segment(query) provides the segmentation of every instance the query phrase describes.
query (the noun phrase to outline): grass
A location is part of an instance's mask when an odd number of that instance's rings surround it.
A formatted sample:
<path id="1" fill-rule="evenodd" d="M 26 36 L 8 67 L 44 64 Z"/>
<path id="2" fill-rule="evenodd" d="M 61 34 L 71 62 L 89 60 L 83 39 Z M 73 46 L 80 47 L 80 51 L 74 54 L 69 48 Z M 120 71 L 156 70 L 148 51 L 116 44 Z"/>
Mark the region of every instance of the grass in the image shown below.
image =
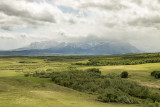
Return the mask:
<path id="1" fill-rule="evenodd" d="M 0 103 L 1 107 L 51 107 L 56 105 L 56 107 L 116 107 L 119 105 L 117 104 L 107 104 L 99 102 L 94 100 L 95 98 L 95 96 L 83 93 L 78 92 L 71 89 L 70 89 L 56 85 L 52 83 L 51 84 L 49 79 L 33 78 L 31 77 L 27 78 L 30 80 L 27 80 L 23 77 L 18 77 L 20 78 L 14 77 L 1 77 L 0 80 Z M 119 107 L 128 107 L 128 105 L 122 105 Z"/>
<path id="2" fill-rule="evenodd" d="M 52 106 L 61 107 L 136 107 L 139 105 L 131 105 L 108 103 L 104 103 L 96 101 L 96 96 L 85 93 L 78 92 L 74 90 L 59 86 L 55 84 L 49 79 L 42 78 L 28 77 L 24 77 L 25 72 L 47 71 L 45 70 L 50 69 L 53 71 L 59 71 L 57 72 L 65 71 L 71 69 L 75 67 L 78 69 L 99 68 L 102 72 L 103 75 L 110 73 L 115 73 L 119 74 L 123 71 L 128 71 L 129 75 L 129 80 L 138 81 L 143 85 L 152 84 L 158 85 L 160 84 L 160 80 L 156 79 L 155 78 L 150 76 L 150 72 L 154 70 L 160 70 L 160 63 L 155 63 L 136 65 L 129 65 L 107 66 L 90 66 L 76 65 L 72 65 L 73 63 L 80 62 L 85 62 L 88 60 L 86 59 L 81 60 L 61 61 L 50 61 L 48 62 L 43 59 L 38 58 L 22 57 L 9 57 L 11 58 L 5 57 L 7 58 L 0 58 L 0 106 L 3 107 L 54 107 Z M 18 63 L 21 61 L 35 62 L 37 63 Z M 143 84 L 146 83 L 148 84 Z"/>
<path id="3" fill-rule="evenodd" d="M 160 84 L 160 80 L 158 79 L 153 78 L 155 77 L 150 76 L 150 73 L 155 70 L 160 70 L 160 63 L 153 63 L 151 64 L 132 65 L 124 65 L 120 66 L 122 65 L 116 66 L 104 66 L 99 68 L 103 71 L 102 72 L 104 75 L 108 73 L 116 73 L 120 74 L 122 71 L 126 71 L 128 72 L 130 77 L 128 78 L 131 80 L 137 80 L 142 82 L 153 83 L 158 85 Z"/>
<path id="4" fill-rule="evenodd" d="M 56 62 L 46 63 L 41 59 L 20 58 L 3 58 L 1 59 L 0 60 L 0 105 L 2 107 L 54 107 L 52 106 L 61 107 L 118 107 L 116 106 L 123 107 L 128 107 L 128 105 L 120 104 L 122 105 L 116 104 L 107 104 L 96 101 L 96 96 L 87 94 L 85 93 L 78 92 L 64 87 L 53 84 L 50 79 L 39 78 L 31 77 L 24 77 L 24 73 L 27 72 L 32 72 L 40 70 L 52 69 L 56 70 L 61 71 L 68 69 L 71 65 L 71 64 L 63 62 L 64 63 Z M 37 63 L 19 63 L 16 61 L 21 61 L 26 60 L 33 61 L 37 61 Z M 130 105 L 130 107 L 135 107 L 135 105 Z"/>

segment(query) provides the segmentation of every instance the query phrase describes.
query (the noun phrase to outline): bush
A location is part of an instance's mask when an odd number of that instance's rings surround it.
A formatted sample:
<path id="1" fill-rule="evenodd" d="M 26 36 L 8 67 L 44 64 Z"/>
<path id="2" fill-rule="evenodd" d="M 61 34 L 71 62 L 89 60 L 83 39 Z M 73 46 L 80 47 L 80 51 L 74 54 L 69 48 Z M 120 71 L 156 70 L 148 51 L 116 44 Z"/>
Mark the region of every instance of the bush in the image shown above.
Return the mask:
<path id="1" fill-rule="evenodd" d="M 159 79 L 160 77 L 160 73 L 157 73 L 155 76 L 155 78 Z"/>
<path id="2" fill-rule="evenodd" d="M 105 102 L 113 102 L 120 103 L 133 104 L 138 103 L 143 99 L 148 100 L 146 99 L 151 99 L 152 101 L 150 102 L 156 102 L 154 101 L 160 102 L 159 99 L 160 93 L 156 93 L 152 92 L 151 94 L 150 88 L 138 85 L 136 82 L 125 80 L 120 77 L 124 78 L 128 77 L 128 72 L 122 72 L 121 77 L 120 76 L 121 75 L 113 74 L 101 75 L 99 69 L 96 69 L 92 68 L 94 69 L 89 69 L 85 71 L 79 70 L 74 70 L 62 72 L 44 73 L 46 72 L 36 73 L 35 72 L 34 76 L 44 78 L 49 77 L 58 85 L 59 85 L 74 89 L 75 90 L 83 92 L 87 92 L 87 93 L 99 95 L 98 100 Z"/>
<path id="3" fill-rule="evenodd" d="M 131 97 L 124 94 L 122 94 L 119 92 L 110 92 L 112 93 L 108 93 L 104 95 L 99 96 L 98 99 L 99 100 L 103 102 L 116 102 L 128 104 L 137 104 L 138 102 L 138 101 Z"/>
<path id="4" fill-rule="evenodd" d="M 157 93 L 153 93 L 152 95 L 151 93 L 151 98 L 154 102 L 158 101 L 156 102 L 160 102 L 160 95 Z"/>
<path id="5" fill-rule="evenodd" d="M 95 68 L 90 68 L 92 69 L 87 69 L 87 72 L 97 73 L 101 74 L 101 71 L 99 69 Z"/>
<path id="6" fill-rule="evenodd" d="M 158 73 L 160 73 L 160 71 L 153 71 L 152 73 L 151 71 L 151 76 L 154 76 Z"/>
<path id="7" fill-rule="evenodd" d="M 24 77 L 29 77 L 29 74 L 24 74 Z"/>
<path id="8" fill-rule="evenodd" d="M 33 78 L 34 77 L 46 78 L 50 78 L 51 77 L 51 73 L 41 72 L 39 73 L 37 72 L 33 74 Z"/>
<path id="9" fill-rule="evenodd" d="M 86 92 L 92 94 L 97 94 L 99 95 L 98 100 L 105 102 L 113 102 L 120 103 L 133 104 L 138 103 L 141 101 L 137 99 L 152 99 L 152 101 L 158 101 L 157 99 L 159 98 L 159 94 L 158 93 L 156 97 L 154 94 L 151 97 L 151 92 L 149 88 L 147 87 L 141 86 L 139 85 L 135 82 L 122 79 L 121 78 L 119 75 L 113 74 L 101 75 L 98 69 L 89 69 L 85 71 L 75 70 L 63 72 L 54 72 L 51 77 L 54 82 L 59 85 L 71 88 L 82 92 Z M 128 77 L 128 73 L 127 72 L 123 72 L 122 75 L 123 78 L 126 77 L 124 78 Z"/>
<path id="10" fill-rule="evenodd" d="M 125 71 L 121 73 L 121 78 L 128 78 L 128 72 Z"/>
<path id="11" fill-rule="evenodd" d="M 152 73 L 151 71 L 151 76 L 153 76 L 158 79 L 159 77 L 160 79 L 160 71 L 153 71 Z"/>
<path id="12" fill-rule="evenodd" d="M 45 71 L 49 72 L 53 72 L 55 70 L 51 69 L 48 69 Z"/>
<path id="13" fill-rule="evenodd" d="M 33 75 L 28 73 L 23 75 L 25 76 L 23 77 L 28 77 Z"/>

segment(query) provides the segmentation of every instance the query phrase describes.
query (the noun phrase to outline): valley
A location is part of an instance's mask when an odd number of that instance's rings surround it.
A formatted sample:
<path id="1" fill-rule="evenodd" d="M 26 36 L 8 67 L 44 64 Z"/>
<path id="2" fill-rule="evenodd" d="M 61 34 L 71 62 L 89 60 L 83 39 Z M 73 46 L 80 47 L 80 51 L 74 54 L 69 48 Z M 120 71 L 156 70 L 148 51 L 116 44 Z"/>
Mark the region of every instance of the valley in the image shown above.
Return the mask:
<path id="1" fill-rule="evenodd" d="M 56 105 L 56 107 L 135 107 L 139 106 L 150 107 L 148 106 L 157 107 L 157 103 L 153 103 L 147 100 L 143 99 L 143 103 L 137 104 L 129 104 L 117 103 L 111 102 L 113 103 L 108 103 L 98 102 L 96 94 L 92 94 L 88 92 L 82 92 L 74 90 L 70 88 L 64 87 L 60 85 L 56 85 L 50 78 L 42 78 L 29 76 L 25 77 L 24 74 L 32 74 L 36 72 L 43 72 L 47 73 L 56 72 L 64 72 L 77 69 L 80 70 L 85 70 L 93 68 L 97 68 L 101 70 L 102 75 L 105 75 L 113 73 L 119 75 L 120 75 L 122 71 L 126 71 L 129 73 L 129 77 L 123 80 L 136 82 L 142 86 L 150 87 L 152 91 L 159 93 L 159 88 L 160 80 L 150 76 L 150 73 L 155 70 L 160 70 L 160 63 L 151 63 L 132 65 L 114 65 L 104 66 L 82 65 L 75 65 L 75 63 L 84 63 L 88 62 L 88 58 L 93 58 L 93 56 L 58 56 L 60 57 L 53 56 L 47 57 L 1 57 L 0 60 L 0 105 L 3 107 L 26 107 L 30 106 L 37 107 L 51 107 Z M 95 56 L 96 58 L 101 56 Z"/>

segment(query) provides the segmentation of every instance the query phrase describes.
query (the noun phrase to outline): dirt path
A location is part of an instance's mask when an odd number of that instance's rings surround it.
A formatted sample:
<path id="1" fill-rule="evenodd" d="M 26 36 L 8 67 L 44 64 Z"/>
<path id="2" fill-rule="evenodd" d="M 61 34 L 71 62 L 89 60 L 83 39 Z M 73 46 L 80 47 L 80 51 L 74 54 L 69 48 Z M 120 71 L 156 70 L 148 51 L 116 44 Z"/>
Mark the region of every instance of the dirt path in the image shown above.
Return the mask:
<path id="1" fill-rule="evenodd" d="M 156 88 L 160 88 L 160 85 L 153 83 L 143 82 L 139 80 L 136 80 L 140 85 L 149 87 Z"/>

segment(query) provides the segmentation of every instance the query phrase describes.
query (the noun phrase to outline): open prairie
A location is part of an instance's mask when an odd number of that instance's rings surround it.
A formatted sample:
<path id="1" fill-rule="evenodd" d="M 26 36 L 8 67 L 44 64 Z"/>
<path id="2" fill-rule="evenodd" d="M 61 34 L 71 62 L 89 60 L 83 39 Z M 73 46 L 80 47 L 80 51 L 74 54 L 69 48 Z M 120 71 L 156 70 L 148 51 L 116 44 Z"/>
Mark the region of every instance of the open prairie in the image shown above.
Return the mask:
<path id="1" fill-rule="evenodd" d="M 128 107 L 145 106 L 149 103 L 137 104 L 133 104 L 111 103 L 104 103 L 97 100 L 97 94 L 91 94 L 88 92 L 80 92 L 72 89 L 55 84 L 50 78 L 42 78 L 29 76 L 25 77 L 24 75 L 29 73 L 31 74 L 37 72 L 44 72 L 48 73 L 55 72 L 63 72 L 76 69 L 81 70 L 85 70 L 91 68 L 99 68 L 103 76 L 108 74 L 113 73 L 120 75 L 122 71 L 127 71 L 130 76 L 124 80 L 132 81 L 136 81 L 140 85 L 149 87 L 153 90 L 158 92 L 160 87 L 160 80 L 150 76 L 150 73 L 155 70 L 160 70 L 160 63 L 151 63 L 132 65 L 109 65 L 105 66 L 83 65 L 79 65 L 74 63 L 84 63 L 88 62 L 87 57 L 83 58 L 69 57 L 71 58 L 61 57 L 1 57 L 0 60 L 0 106 L 3 107 Z M 154 107 L 154 103 L 153 106 Z"/>

